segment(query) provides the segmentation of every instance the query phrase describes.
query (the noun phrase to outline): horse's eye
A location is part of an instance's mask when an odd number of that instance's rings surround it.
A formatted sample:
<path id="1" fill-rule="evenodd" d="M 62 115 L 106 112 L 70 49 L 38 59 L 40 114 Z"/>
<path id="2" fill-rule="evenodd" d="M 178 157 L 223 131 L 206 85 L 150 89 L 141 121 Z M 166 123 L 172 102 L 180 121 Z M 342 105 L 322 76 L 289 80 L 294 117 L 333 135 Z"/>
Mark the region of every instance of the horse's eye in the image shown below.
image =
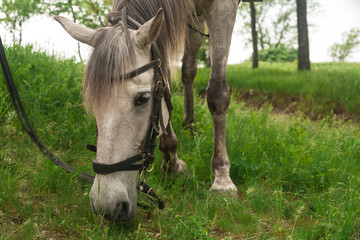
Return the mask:
<path id="1" fill-rule="evenodd" d="M 138 93 L 134 98 L 134 102 L 135 106 L 140 106 L 145 104 L 148 103 L 151 97 L 151 93 L 149 92 L 141 92 L 143 93 Z"/>

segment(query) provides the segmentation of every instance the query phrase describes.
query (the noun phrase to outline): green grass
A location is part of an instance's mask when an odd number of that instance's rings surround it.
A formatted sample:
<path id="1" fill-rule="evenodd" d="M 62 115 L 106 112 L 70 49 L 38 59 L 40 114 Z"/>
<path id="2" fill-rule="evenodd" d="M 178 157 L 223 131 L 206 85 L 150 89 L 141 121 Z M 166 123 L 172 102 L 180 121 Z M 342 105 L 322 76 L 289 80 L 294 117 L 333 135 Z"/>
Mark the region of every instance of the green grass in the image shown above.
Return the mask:
<path id="1" fill-rule="evenodd" d="M 228 84 L 232 87 L 246 91 L 254 90 L 261 91 L 267 94 L 271 93 L 280 96 L 284 95 L 299 96 L 307 100 L 307 104 L 311 104 L 313 108 L 321 107 L 325 107 L 326 111 L 333 109 L 338 105 L 344 106 L 347 112 L 360 115 L 360 63 L 313 63 L 311 71 L 298 72 L 297 67 L 295 63 L 260 63 L 260 68 L 255 70 L 251 69 L 251 63 L 247 62 L 239 65 L 232 65 L 228 66 L 227 75 Z M 199 69 L 195 82 L 195 86 L 198 92 L 205 92 L 209 77 L 209 68 Z M 320 113 L 325 114 L 319 108 Z"/>
<path id="2" fill-rule="evenodd" d="M 179 140 L 179 156 L 187 162 L 190 175 L 187 179 L 182 176 L 172 179 L 163 177 L 160 171 L 161 154 L 157 151 L 155 169 L 148 177 L 147 182 L 167 204 L 164 210 L 153 209 L 147 210 L 139 209 L 136 217 L 128 223 L 121 224 L 108 221 L 92 213 L 90 200 L 88 195 L 91 185 L 51 164 L 34 145 L 22 129 L 10 103 L 2 77 L 0 83 L 1 116 L 0 125 L 0 239 L 196 239 L 360 239 L 360 134 L 358 124 L 344 123 L 329 117 L 317 122 L 310 121 L 300 113 L 293 117 L 273 114 L 270 106 L 254 111 L 232 100 L 227 119 L 227 138 L 228 152 L 232 163 L 231 176 L 239 190 L 239 199 L 233 199 L 208 192 L 212 181 L 210 161 L 213 145 L 211 117 L 203 100 L 197 97 L 195 133 L 182 128 L 183 96 L 177 91 L 173 96 L 174 113 L 172 123 Z M 81 84 L 83 64 L 76 64 L 71 60 L 60 60 L 42 53 L 32 51 L 31 47 L 7 49 L 9 61 L 22 99 L 31 121 L 40 137 L 59 157 L 81 169 L 91 172 L 91 164 L 94 154 L 85 149 L 86 143 L 95 143 L 95 121 L 85 113 L 81 104 Z M 276 72 L 294 75 L 310 75 L 314 73 L 298 73 L 293 70 L 276 70 L 279 64 L 257 72 L 273 72 L 273 77 L 277 76 Z M 334 75 L 341 75 L 342 69 L 337 72 L 330 63 L 327 69 Z M 349 72 L 356 72 L 357 65 L 348 64 Z M 240 71 L 250 74 L 245 65 L 239 65 Z M 326 65 L 318 64 L 322 72 L 326 74 Z"/>

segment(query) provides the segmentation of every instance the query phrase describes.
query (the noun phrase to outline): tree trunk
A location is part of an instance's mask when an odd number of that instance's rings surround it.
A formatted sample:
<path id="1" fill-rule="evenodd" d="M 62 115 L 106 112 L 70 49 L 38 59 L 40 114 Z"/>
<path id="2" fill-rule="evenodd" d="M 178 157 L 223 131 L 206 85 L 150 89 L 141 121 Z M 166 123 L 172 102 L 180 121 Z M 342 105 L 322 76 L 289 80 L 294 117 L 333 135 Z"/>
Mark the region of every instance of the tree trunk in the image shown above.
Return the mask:
<path id="1" fill-rule="evenodd" d="M 259 63 L 258 56 L 258 43 L 256 27 L 256 11 L 254 2 L 250 2 L 251 16 L 251 21 L 252 37 L 253 49 L 252 68 L 258 68 Z"/>
<path id="2" fill-rule="evenodd" d="M 306 0 L 296 0 L 297 10 L 297 18 L 298 40 L 298 70 L 301 71 L 306 70 L 310 70 L 309 46 L 308 30 L 307 17 L 307 5 Z"/>

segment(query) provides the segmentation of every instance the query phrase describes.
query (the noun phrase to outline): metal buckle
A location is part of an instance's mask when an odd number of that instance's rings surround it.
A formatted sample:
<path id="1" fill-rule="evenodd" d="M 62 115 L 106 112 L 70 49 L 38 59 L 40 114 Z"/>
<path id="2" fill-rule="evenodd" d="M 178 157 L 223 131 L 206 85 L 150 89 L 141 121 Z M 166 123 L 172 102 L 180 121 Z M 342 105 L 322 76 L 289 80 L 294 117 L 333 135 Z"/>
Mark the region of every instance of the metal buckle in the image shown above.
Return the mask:
<path id="1" fill-rule="evenodd" d="M 147 173 L 149 173 L 153 171 L 154 167 L 154 163 L 152 163 L 151 166 L 150 170 L 146 170 Z"/>
<path id="2" fill-rule="evenodd" d="M 143 163 L 145 163 L 147 159 L 147 156 L 153 157 L 155 156 L 153 156 L 149 153 L 142 153 L 142 159 Z M 151 163 L 149 166 L 151 165 L 151 168 L 148 170 L 144 168 L 143 170 L 147 170 L 145 171 L 149 173 L 153 171 L 154 167 L 154 163 Z"/>
<path id="3" fill-rule="evenodd" d="M 146 160 L 147 159 L 146 156 L 148 154 L 144 153 L 140 153 L 142 154 L 142 160 L 144 164 Z"/>

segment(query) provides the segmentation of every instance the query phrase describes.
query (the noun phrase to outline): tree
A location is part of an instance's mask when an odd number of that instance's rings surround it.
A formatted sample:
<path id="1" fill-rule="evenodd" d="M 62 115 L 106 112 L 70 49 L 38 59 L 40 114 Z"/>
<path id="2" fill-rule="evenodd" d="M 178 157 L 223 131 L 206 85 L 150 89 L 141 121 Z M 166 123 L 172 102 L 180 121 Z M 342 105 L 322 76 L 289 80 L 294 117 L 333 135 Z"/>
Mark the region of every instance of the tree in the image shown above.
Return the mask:
<path id="1" fill-rule="evenodd" d="M 240 31 L 247 37 L 248 43 L 252 43 L 251 22 L 252 10 L 255 10 L 255 18 L 258 40 L 260 49 L 265 49 L 271 47 L 277 48 L 282 44 L 288 47 L 294 46 L 296 33 L 295 31 L 296 27 L 295 14 L 295 5 L 293 0 L 263 0 L 263 2 L 254 5 L 254 9 L 252 9 L 250 4 L 250 13 L 248 7 L 243 3 L 239 9 L 239 14 L 243 23 L 244 23 Z"/>
<path id="2" fill-rule="evenodd" d="M 252 38 L 253 47 L 252 62 L 252 68 L 258 68 L 259 63 L 258 54 L 258 45 L 256 25 L 256 11 L 254 2 L 250 2 L 251 16 L 251 20 Z"/>
<path id="3" fill-rule="evenodd" d="M 16 40 L 16 33 L 19 33 L 18 40 L 18 44 L 20 45 L 22 41 L 22 35 L 23 25 L 26 21 L 30 19 L 31 16 L 42 13 L 43 9 L 41 4 L 41 0 L 3 0 L 0 6 L 0 12 L 3 12 L 4 17 L 0 17 L 0 22 L 4 23 L 5 28 L 9 30 L 13 37 L 14 44 Z"/>
<path id="4" fill-rule="evenodd" d="M 360 29 L 353 28 L 348 32 L 343 33 L 343 42 L 341 43 L 336 43 L 330 47 L 331 56 L 336 60 L 339 61 L 345 61 L 351 54 L 360 44 Z"/>
<path id="5" fill-rule="evenodd" d="M 258 4 L 254 4 L 255 12 L 255 19 L 257 34 L 257 39 L 258 45 L 262 51 L 266 49 L 286 49 L 290 52 L 293 52 L 294 47 L 296 47 L 297 37 L 296 4 L 296 0 L 264 0 Z M 241 18 L 240 22 L 243 22 L 240 32 L 244 35 L 247 40 L 247 44 L 256 44 L 252 41 L 256 40 L 252 35 L 252 31 L 251 6 L 250 11 L 246 4 L 242 4 L 239 8 L 238 12 Z M 308 11 L 312 13 L 316 11 L 319 5 L 313 0 L 308 0 Z"/>
<path id="6" fill-rule="evenodd" d="M 306 70 L 310 70 L 309 44 L 308 32 L 307 13 L 307 0 L 296 0 L 297 12 L 297 18 L 298 40 L 298 70 L 301 71 Z"/>

